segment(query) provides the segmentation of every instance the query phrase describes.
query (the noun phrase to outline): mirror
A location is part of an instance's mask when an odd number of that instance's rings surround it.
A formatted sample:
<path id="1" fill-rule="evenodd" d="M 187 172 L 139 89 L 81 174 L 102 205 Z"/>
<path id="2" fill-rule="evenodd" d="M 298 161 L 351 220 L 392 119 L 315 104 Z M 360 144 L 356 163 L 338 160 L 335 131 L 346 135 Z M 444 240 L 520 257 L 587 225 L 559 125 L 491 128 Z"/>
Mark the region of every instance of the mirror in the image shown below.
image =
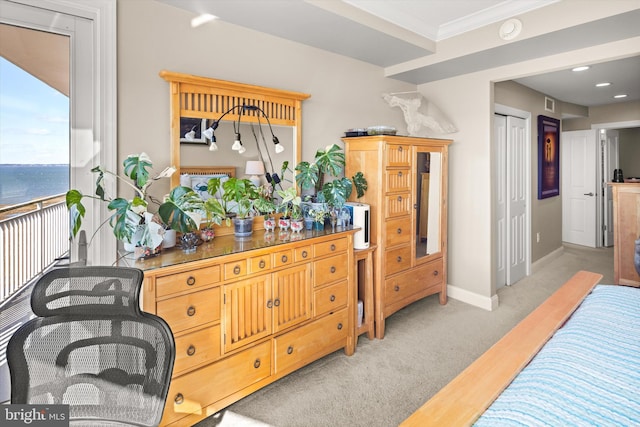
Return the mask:
<path id="1" fill-rule="evenodd" d="M 416 259 L 428 256 L 440 252 L 441 215 L 442 161 L 443 157 L 441 152 L 423 151 L 419 147 L 416 153 L 416 180 L 415 184 L 417 201 L 416 227 L 417 233 L 416 240 Z"/>
<path id="2" fill-rule="evenodd" d="M 301 159 L 301 129 L 302 101 L 311 96 L 306 94 L 172 72 L 162 70 L 159 75 L 169 83 L 171 118 L 171 162 L 179 169 L 171 178 L 171 187 L 180 185 L 180 169 L 184 167 L 200 170 L 202 174 L 207 174 L 207 168 L 233 167 L 237 177 L 248 177 L 244 170 L 248 160 L 263 160 L 266 172 L 279 174 L 284 160 L 289 161 L 289 168 L 293 169 Z M 209 127 L 216 120 L 221 120 L 215 132 L 217 151 L 209 151 L 211 140 L 206 138 L 203 127 Z M 241 154 L 230 149 L 239 132 L 245 151 Z M 283 153 L 276 153 L 271 130 L 285 149 Z M 267 182 L 262 175 L 261 182 Z M 285 179 L 294 179 L 288 175 Z"/>

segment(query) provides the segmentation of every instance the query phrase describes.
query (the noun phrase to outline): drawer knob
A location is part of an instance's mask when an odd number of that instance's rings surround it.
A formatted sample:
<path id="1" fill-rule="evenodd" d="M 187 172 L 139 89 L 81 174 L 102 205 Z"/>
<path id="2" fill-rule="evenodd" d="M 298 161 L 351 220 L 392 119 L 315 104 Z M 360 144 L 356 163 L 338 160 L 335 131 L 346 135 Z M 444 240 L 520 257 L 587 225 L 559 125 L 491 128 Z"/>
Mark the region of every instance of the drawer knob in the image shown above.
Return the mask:
<path id="1" fill-rule="evenodd" d="M 184 396 L 180 393 L 179 393 L 175 396 L 174 400 L 175 404 L 181 405 L 184 401 Z"/>
<path id="2" fill-rule="evenodd" d="M 287 354 L 292 354 L 293 352 L 293 346 L 289 346 L 287 349 Z"/>
<path id="3" fill-rule="evenodd" d="M 398 263 L 402 262 L 402 257 L 400 256 L 397 257 L 397 261 Z"/>
<path id="4" fill-rule="evenodd" d="M 265 269 L 266 264 L 267 263 L 263 260 L 260 260 L 259 264 L 259 268 L 263 269 L 264 267 Z"/>
<path id="5" fill-rule="evenodd" d="M 398 146 L 398 151 L 401 152 L 403 151 L 403 147 L 401 145 L 399 148 Z"/>
<path id="6" fill-rule="evenodd" d="M 194 316 L 196 312 L 196 308 L 193 306 L 189 306 L 187 310 L 187 315 L 190 317 Z"/>
<path id="7" fill-rule="evenodd" d="M 397 234 L 402 234 L 402 228 L 398 227 L 400 228 L 397 228 Z"/>
<path id="8" fill-rule="evenodd" d="M 302 253 L 302 258 L 306 258 L 308 257 L 308 253 L 305 249 Z"/>
<path id="9" fill-rule="evenodd" d="M 193 356 L 196 352 L 196 348 L 192 345 L 190 345 L 187 350 L 187 355 L 189 356 Z"/>
<path id="10" fill-rule="evenodd" d="M 335 251 L 336 249 L 336 248 L 335 244 L 331 244 L 330 249 L 331 251 Z"/>
<path id="11" fill-rule="evenodd" d="M 266 306 L 267 304 L 267 308 L 269 308 L 269 309 L 273 307 L 273 302 L 272 300 L 268 300 Z"/>
<path id="12" fill-rule="evenodd" d="M 274 303 L 273 303 L 275 307 L 279 307 L 280 306 L 280 302 L 279 298 L 278 298 L 274 300 Z"/>
<path id="13" fill-rule="evenodd" d="M 337 299 L 336 298 L 335 295 L 331 295 L 330 297 L 330 301 L 333 302 Z"/>
<path id="14" fill-rule="evenodd" d="M 261 363 L 260 359 L 259 358 L 255 360 L 253 365 L 256 369 L 260 367 Z"/>
<path id="15" fill-rule="evenodd" d="M 287 255 L 282 255 L 281 260 L 284 264 L 285 263 L 289 260 L 288 259 Z"/>
<path id="16" fill-rule="evenodd" d="M 438 276 L 439 274 L 439 273 L 436 269 L 433 273 L 433 276 Z"/>
<path id="17" fill-rule="evenodd" d="M 330 271 L 332 274 L 336 272 L 336 268 L 335 266 L 331 266 Z"/>
<path id="18" fill-rule="evenodd" d="M 189 276 L 186 282 L 188 286 L 192 286 L 195 285 L 196 281 L 196 278 L 193 276 Z"/>
<path id="19" fill-rule="evenodd" d="M 400 288 L 399 285 L 395 285 L 394 287 L 394 291 L 398 292 L 399 290 L 400 292 Z"/>
<path id="20" fill-rule="evenodd" d="M 237 275 L 240 274 L 241 270 L 240 266 L 238 265 L 236 265 L 233 270 L 233 273 Z"/>
<path id="21" fill-rule="evenodd" d="M 340 330 L 343 328 L 343 324 L 340 322 L 339 324 L 338 322 L 337 329 Z"/>
<path id="22" fill-rule="evenodd" d="M 402 202 L 402 198 L 403 200 L 402 196 L 398 196 L 397 199 L 398 202 Z"/>
<path id="23" fill-rule="evenodd" d="M 398 173 L 398 177 L 402 177 L 403 175 L 402 171 L 399 171 Z"/>

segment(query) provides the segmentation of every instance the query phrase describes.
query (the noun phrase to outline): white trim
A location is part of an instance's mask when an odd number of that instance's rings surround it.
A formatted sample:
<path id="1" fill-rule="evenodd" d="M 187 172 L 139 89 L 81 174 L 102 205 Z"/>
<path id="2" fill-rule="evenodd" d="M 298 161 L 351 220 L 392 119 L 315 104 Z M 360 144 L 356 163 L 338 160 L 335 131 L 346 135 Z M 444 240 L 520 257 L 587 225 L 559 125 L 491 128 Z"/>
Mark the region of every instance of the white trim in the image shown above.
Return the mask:
<path id="1" fill-rule="evenodd" d="M 564 247 L 561 247 L 548 254 L 534 262 L 531 267 L 532 273 L 536 273 L 542 270 L 547 263 L 559 257 L 564 251 Z"/>
<path id="2" fill-rule="evenodd" d="M 450 298 L 490 311 L 497 309 L 499 305 L 499 299 L 497 293 L 491 297 L 484 296 L 453 285 L 447 285 L 447 294 Z"/>
<path id="3" fill-rule="evenodd" d="M 632 121 L 614 122 L 606 123 L 592 124 L 590 129 L 616 129 L 631 128 L 640 127 L 640 120 L 634 120 Z"/>

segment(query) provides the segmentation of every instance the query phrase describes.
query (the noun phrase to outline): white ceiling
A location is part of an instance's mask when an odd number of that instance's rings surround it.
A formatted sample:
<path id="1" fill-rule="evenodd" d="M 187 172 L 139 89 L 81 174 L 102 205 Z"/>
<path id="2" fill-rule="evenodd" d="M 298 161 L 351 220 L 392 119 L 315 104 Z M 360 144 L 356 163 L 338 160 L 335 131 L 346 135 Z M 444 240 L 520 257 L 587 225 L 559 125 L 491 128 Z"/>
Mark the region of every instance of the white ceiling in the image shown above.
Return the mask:
<path id="1" fill-rule="evenodd" d="M 514 17 L 549 5 L 561 0 L 251 0 L 157 0 L 199 14 L 209 13 L 227 22 L 357 59 L 386 68 L 388 77 L 416 84 L 424 83 L 469 72 L 627 38 L 640 36 L 640 8 L 627 13 L 527 39 L 518 40 L 471 54 L 395 73 L 388 73 L 389 67 L 432 55 L 436 52 L 438 43 L 451 37 Z M 593 106 L 613 103 L 612 94 L 627 93 L 625 101 L 640 100 L 640 56 L 599 64 L 591 64 L 591 69 L 579 75 L 568 70 L 523 78 L 516 81 L 559 100 L 585 106 Z M 613 84 L 606 88 L 595 88 L 595 82 L 608 81 Z"/>

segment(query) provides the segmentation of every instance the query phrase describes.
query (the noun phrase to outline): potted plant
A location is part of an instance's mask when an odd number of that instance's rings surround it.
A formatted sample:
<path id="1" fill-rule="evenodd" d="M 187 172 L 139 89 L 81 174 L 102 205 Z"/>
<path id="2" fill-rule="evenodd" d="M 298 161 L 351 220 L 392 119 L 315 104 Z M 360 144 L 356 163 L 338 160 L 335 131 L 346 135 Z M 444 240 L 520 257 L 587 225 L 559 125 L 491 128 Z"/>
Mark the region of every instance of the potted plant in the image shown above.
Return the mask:
<path id="1" fill-rule="evenodd" d="M 281 201 L 280 206 L 284 216 L 279 221 L 283 221 L 288 219 L 289 223 L 281 223 L 281 228 L 286 229 L 291 226 L 293 232 L 299 232 L 304 228 L 304 224 L 301 205 L 302 201 L 301 197 L 297 194 L 297 190 L 294 185 L 283 190 L 277 190 L 278 195 L 281 197 Z"/>
<path id="2" fill-rule="evenodd" d="M 164 223 L 174 230 L 181 233 L 182 249 L 186 252 L 191 252 L 195 250 L 199 235 L 195 232 L 199 230 L 202 214 L 205 210 L 205 204 L 201 197 L 191 188 L 182 186 L 173 188 L 158 209 L 158 214 Z"/>
<path id="3" fill-rule="evenodd" d="M 256 186 L 248 179 L 243 179 L 231 177 L 221 185 L 224 191 L 222 198 L 228 209 L 233 209 L 235 214 L 232 219 L 234 226 L 234 234 L 238 237 L 246 237 L 252 234 L 254 202 L 258 197 L 258 191 Z"/>
<path id="4" fill-rule="evenodd" d="M 254 202 L 254 208 L 264 217 L 264 227 L 266 231 L 274 231 L 276 224 L 276 220 L 274 214 L 277 208 L 272 196 L 273 190 L 271 184 L 266 183 L 258 188 L 258 197 Z"/>
<path id="5" fill-rule="evenodd" d="M 309 209 L 309 214 L 313 219 L 313 226 L 315 230 L 324 230 L 324 223 L 326 216 L 327 218 L 328 211 L 322 207 L 318 207 Z"/>
<path id="6" fill-rule="evenodd" d="M 66 205 L 70 212 L 71 224 L 71 238 L 75 237 L 81 228 L 86 209 L 82 202 L 85 197 L 100 200 L 108 203 L 107 208 L 113 212 L 107 221 L 112 228 L 115 237 L 129 246 L 130 250 L 136 247 L 148 248 L 153 255 L 161 248 L 163 229 L 161 225 L 150 220 L 153 215 L 148 212 L 148 198 L 147 191 L 152 183 L 159 179 L 170 177 L 175 171 L 175 167 L 168 167 L 154 177 L 150 177 L 150 170 L 154 164 L 145 152 L 129 155 L 123 162 L 125 179 L 116 173 L 107 170 L 101 166 L 94 167 L 91 171 L 99 175 L 96 181 L 95 195 L 84 195 L 79 190 L 71 189 L 66 194 Z M 134 195 L 130 200 L 120 197 L 112 198 L 107 195 L 104 186 L 104 180 L 109 176 L 113 177 L 132 189 Z"/>

